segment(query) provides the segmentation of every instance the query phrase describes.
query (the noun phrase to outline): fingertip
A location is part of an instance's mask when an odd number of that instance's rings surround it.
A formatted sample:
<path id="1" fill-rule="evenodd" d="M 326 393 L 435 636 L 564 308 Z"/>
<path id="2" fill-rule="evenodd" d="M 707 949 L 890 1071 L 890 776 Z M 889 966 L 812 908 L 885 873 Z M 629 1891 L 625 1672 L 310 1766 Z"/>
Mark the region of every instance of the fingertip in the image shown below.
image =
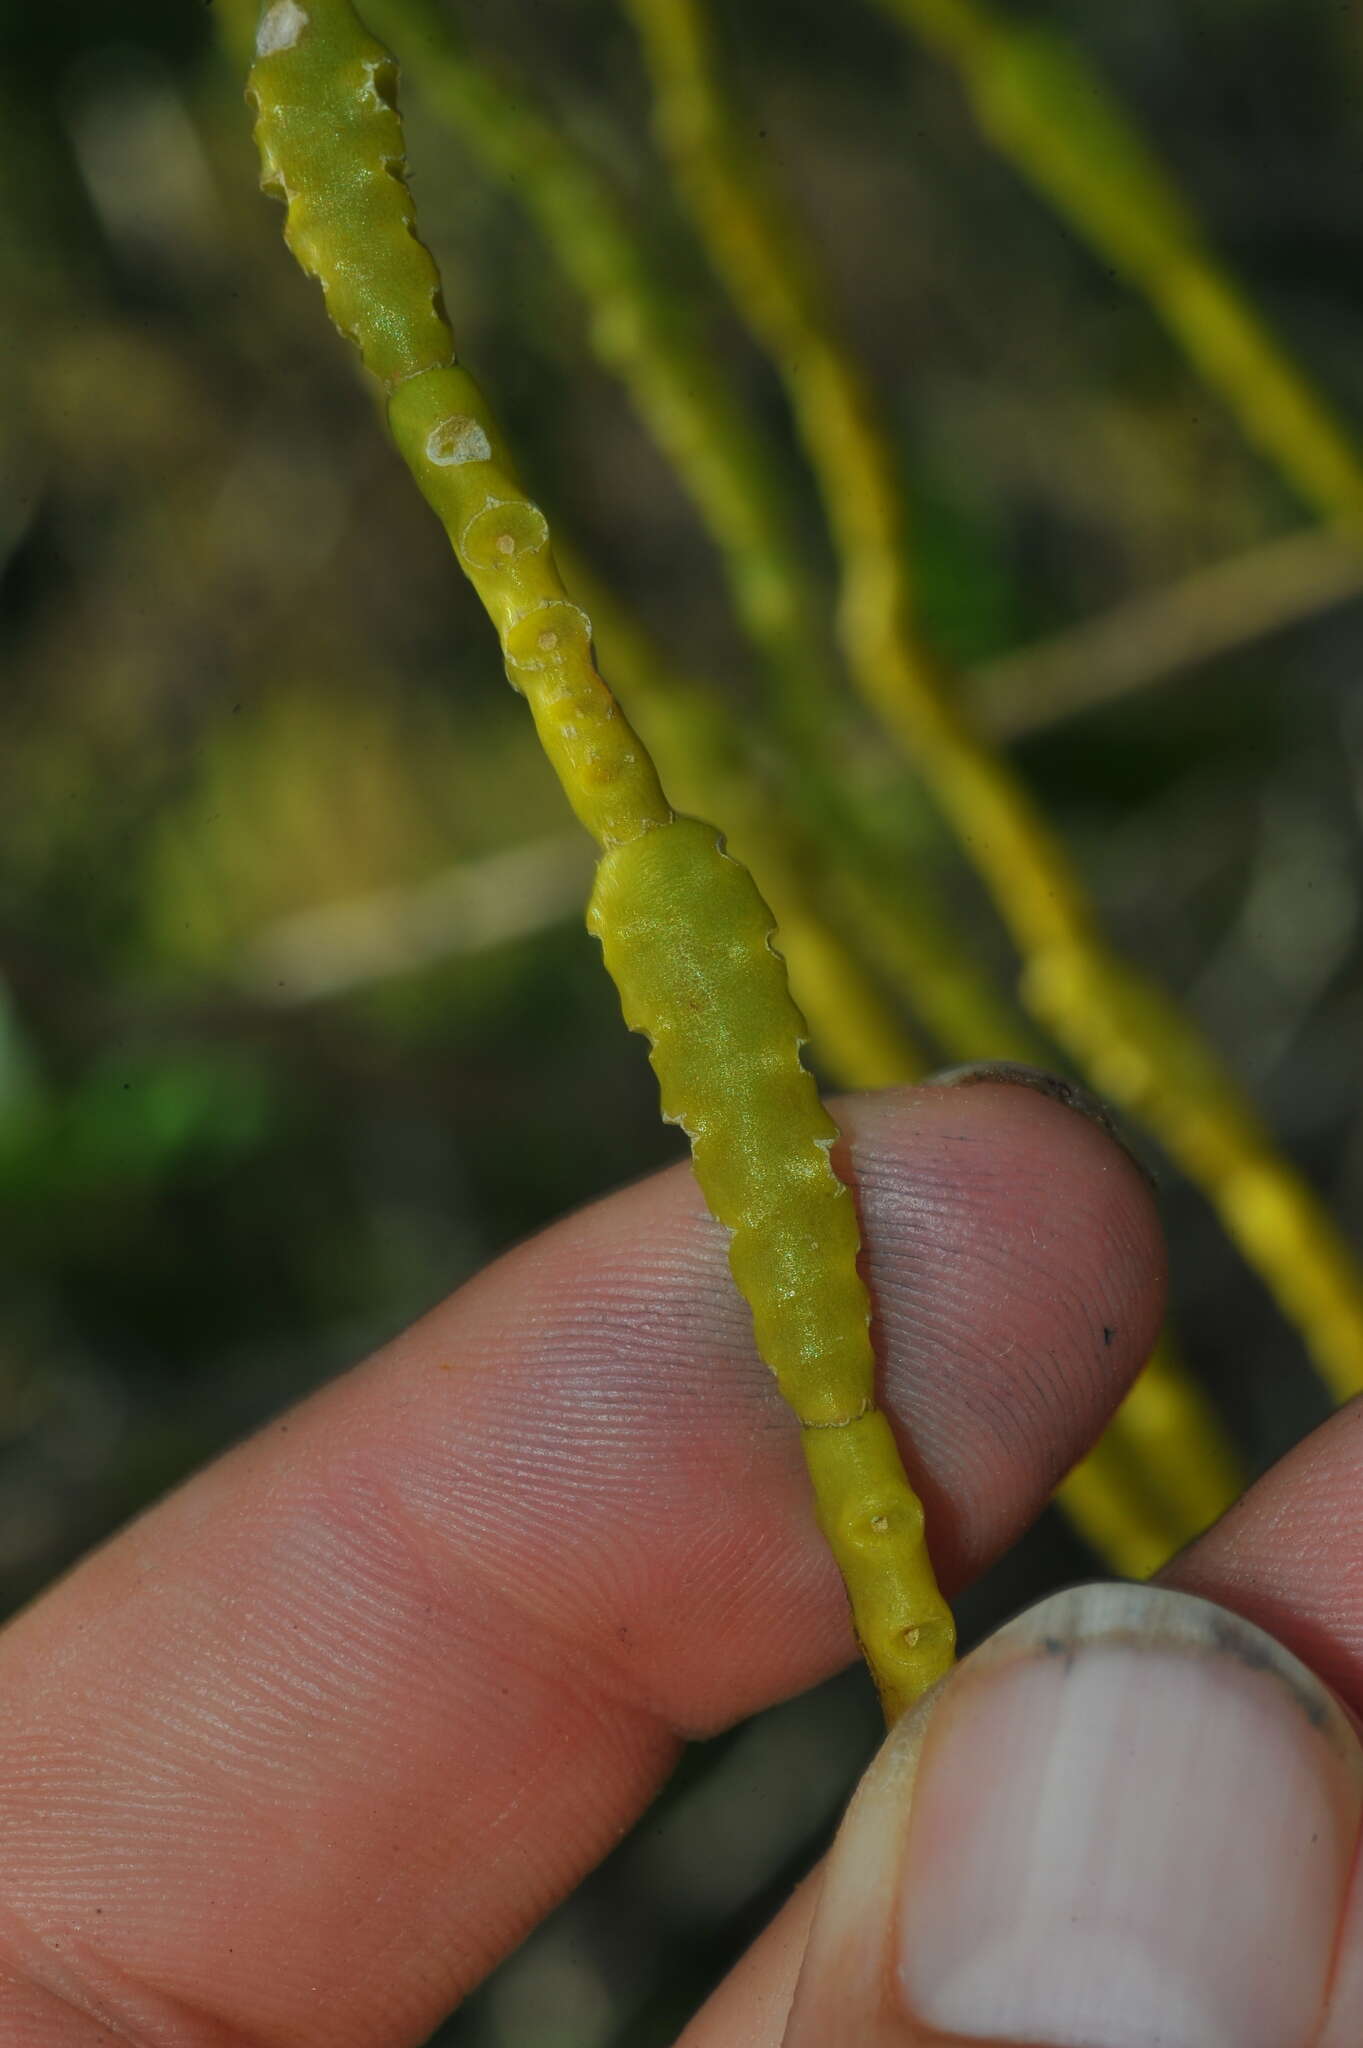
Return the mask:
<path id="1" fill-rule="evenodd" d="M 854 2039 L 863 2048 L 919 2048 L 950 2040 L 1050 2048 L 1270 2048 L 1311 2039 L 1327 1998 L 1363 1813 L 1363 1757 L 1351 1725 L 1313 1675 L 1263 1631 L 1212 1604 L 1150 1586 L 1082 1586 L 1047 1599 L 1000 1630 L 895 1727 L 855 1797 L 829 1858 L 783 2048 Z"/>
<path id="2" fill-rule="evenodd" d="M 583 1212 L 507 1258 L 400 1340 L 196 1482 L 65 1585 L 8 1645 L 8 1749 L 30 1786 L 60 1786 L 65 1811 L 98 1816 L 93 1848 L 66 1885 L 68 1912 L 100 1901 L 103 1941 L 194 2000 L 262 2033 L 262 2013 L 322 2025 L 317 1995 L 356 2032 L 373 2022 L 395 1957 L 432 2007 L 457 1995 L 618 1837 L 669 1768 L 678 1732 L 708 1732 L 817 1681 L 854 1654 L 843 1593 L 812 1514 L 798 1432 L 756 1355 L 721 1231 L 681 1167 Z M 1101 1130 L 1034 1091 L 1007 1085 L 895 1092 L 842 1105 L 879 1320 L 882 1392 L 930 1509 L 930 1541 L 951 1585 L 1017 1535 L 1105 1419 L 1157 1321 L 1158 1243 L 1141 1179 Z M 16 1800 L 5 1825 L 11 1895 L 37 1895 L 46 1848 L 30 1798 Z M 334 1951 L 359 1869 L 378 1886 L 363 1936 Z M 265 1852 L 284 1833 L 309 1845 L 310 1912 L 298 1913 L 291 1861 Z M 183 1793 L 172 1805 L 149 1799 L 170 1758 Z M 232 1948 L 219 1939 L 228 1886 L 235 1904 Z M 186 1801 L 198 1801 L 194 1854 L 184 1847 Z"/>

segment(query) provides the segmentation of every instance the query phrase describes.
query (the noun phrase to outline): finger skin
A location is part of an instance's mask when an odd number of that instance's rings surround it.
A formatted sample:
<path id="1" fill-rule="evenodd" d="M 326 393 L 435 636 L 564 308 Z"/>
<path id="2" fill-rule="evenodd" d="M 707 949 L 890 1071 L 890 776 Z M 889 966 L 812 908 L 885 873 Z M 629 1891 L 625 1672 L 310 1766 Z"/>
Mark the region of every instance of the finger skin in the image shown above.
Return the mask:
<path id="1" fill-rule="evenodd" d="M 1327 1682 L 1363 1731 L 1363 1574 L 1360 1570 L 1360 1531 L 1363 1527 L 1363 1405 L 1363 1399 L 1350 1404 L 1277 1463 L 1212 1529 L 1158 1575 L 1160 1583 L 1216 1601 L 1265 1628 Z M 766 2048 L 780 2048 L 785 2028 L 769 2016 L 790 2004 L 812 1916 L 791 1902 L 706 2006 L 693 2028 L 698 2048 L 741 2048 L 751 2040 Z M 1358 1862 L 1344 1911 L 1328 2005 L 1311 2048 L 1352 2048 L 1363 2036 L 1363 1862 Z M 863 1900 L 868 1928 L 877 1922 L 876 1900 Z M 878 1873 L 867 1880 L 874 1893 Z"/>
<path id="2" fill-rule="evenodd" d="M 1363 1713 L 1363 1547 L 1363 1401 L 1351 1403 L 1276 1463 L 1219 1522 L 1160 1574 L 1162 1581 L 1233 1607 L 1276 1636 L 1317 1672 L 1356 1713 Z"/>
<path id="3" fill-rule="evenodd" d="M 0 1639 L 0 1958 L 0 2040 L 49 1985 L 40 2048 L 99 2039 L 83 2008 L 137 2041 L 380 2048 L 415 2041 L 628 1829 L 672 1765 L 682 1736 L 707 1733 L 820 1679 L 852 1655 L 844 1600 L 811 1518 L 797 1435 L 754 1351 L 718 1231 L 683 1169 L 599 1205 L 511 1255 L 375 1358 L 223 1460 L 91 1560 Z M 1149 1191 L 1125 1157 L 1093 1124 L 1027 1089 L 918 1090 L 847 1104 L 842 1116 L 865 1227 L 886 1399 L 925 1497 L 938 1571 L 955 1587 L 1010 1541 L 1097 1432 L 1153 1338 L 1162 1306 L 1162 1256 Z"/>
<path id="4" fill-rule="evenodd" d="M 1256 1621 L 1283 1642 L 1329 1684 L 1358 1722 L 1363 1721 L 1363 1548 L 1363 1400 L 1355 1400 L 1310 1435 L 1257 1482 L 1226 1516 L 1161 1575 L 1168 1583 L 1216 1600 Z M 1357 1862 L 1339 1939 L 1334 1977 L 1317 2048 L 1349 2048 L 1363 2038 L 1363 1862 Z"/>
<path id="5" fill-rule="evenodd" d="M 677 2048 L 781 2048 L 809 1933 L 817 1906 L 822 1876 L 822 1864 L 801 1885 L 727 1976 L 677 2042 Z"/>

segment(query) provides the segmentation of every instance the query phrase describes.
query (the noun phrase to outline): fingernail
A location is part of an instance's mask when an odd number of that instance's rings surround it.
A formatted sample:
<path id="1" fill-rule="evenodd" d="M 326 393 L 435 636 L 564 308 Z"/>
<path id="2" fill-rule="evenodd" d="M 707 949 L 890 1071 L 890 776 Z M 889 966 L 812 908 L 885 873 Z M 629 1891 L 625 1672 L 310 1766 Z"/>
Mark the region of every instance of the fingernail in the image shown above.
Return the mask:
<path id="1" fill-rule="evenodd" d="M 1081 1587 L 1046 1600 L 1000 1632 L 950 1678 L 922 1741 L 896 1904 L 898 1997 L 913 2024 L 965 2039 L 1064 2048 L 1294 2048 L 1310 2039 L 1321 2010 L 1363 1804 L 1361 1751 L 1344 1714 L 1314 1676 L 1262 1631 L 1205 1601 L 1146 1585 Z"/>
<path id="2" fill-rule="evenodd" d="M 1142 1155 L 1111 1106 L 1078 1081 L 1016 1062 L 987 1061 L 962 1064 L 942 1069 L 929 1076 L 925 1084 L 947 1088 L 989 1084 L 1023 1086 L 1047 1097 L 1092 1121 L 1122 1149 L 1151 1184 L 1158 1185 L 1154 1169 Z"/>

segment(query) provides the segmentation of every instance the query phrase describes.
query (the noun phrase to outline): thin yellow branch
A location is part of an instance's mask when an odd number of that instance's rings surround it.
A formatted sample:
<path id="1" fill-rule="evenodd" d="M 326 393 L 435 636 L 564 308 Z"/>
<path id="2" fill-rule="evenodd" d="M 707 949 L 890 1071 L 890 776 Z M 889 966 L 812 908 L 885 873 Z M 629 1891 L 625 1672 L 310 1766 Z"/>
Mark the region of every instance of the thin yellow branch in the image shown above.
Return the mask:
<path id="1" fill-rule="evenodd" d="M 1028 1008 L 1065 1045 L 1095 1087 L 1151 1126 L 1172 1156 L 1215 1203 L 1227 1229 L 1300 1327 L 1323 1378 L 1340 1399 L 1363 1388 L 1363 1279 L 1341 1233 L 1305 1181 L 1281 1158 L 1254 1108 L 1196 1025 L 1156 986 L 1115 956 L 1102 938 L 1080 879 L 1061 844 L 1013 771 L 980 737 L 960 706 L 962 691 L 921 641 L 913 624 L 904 502 L 872 396 L 847 355 L 814 281 L 813 262 L 734 115 L 718 70 L 707 21 L 695 0 L 626 0 L 643 37 L 657 95 L 659 130 L 681 189 L 736 303 L 783 377 L 825 504 L 842 571 L 839 630 L 853 681 L 931 787 L 968 855 L 985 880 L 1022 956 L 1021 993 Z"/>
<path id="2" fill-rule="evenodd" d="M 540 740 L 574 810 L 601 850 L 588 914 L 630 1026 L 648 1036 L 664 1117 L 688 1131 L 696 1177 L 714 1216 L 729 1232 L 732 1276 L 751 1309 L 757 1347 L 798 1419 L 819 1524 L 843 1575 L 856 1631 L 891 1721 L 951 1665 L 955 1629 L 924 1544 L 922 1507 L 908 1482 L 889 1422 L 877 1406 L 868 1296 L 858 1270 L 859 1232 L 854 1201 L 830 1159 L 836 1131 L 799 1056 L 804 1028 L 772 940 L 772 919 L 747 870 L 720 846 L 714 826 L 673 813 L 651 759 L 593 662 L 591 621 L 563 588 L 544 514 L 523 491 L 485 393 L 456 358 L 434 263 L 416 233 L 391 54 L 367 32 L 348 0 L 273 0 L 261 16 L 250 83 L 264 186 L 286 202 L 286 238 L 302 268 L 320 282 L 330 316 L 383 387 L 392 437 L 496 628 L 508 679 L 526 699 Z"/>
<path id="3" fill-rule="evenodd" d="M 815 1049 L 835 1083 L 859 1090 L 922 1080 L 927 1064 L 821 906 L 819 879 L 844 905 L 844 923 L 903 993 L 921 985 L 924 965 L 911 948 L 906 960 L 892 913 L 854 892 L 849 913 L 846 878 L 819 867 L 819 852 L 754 773 L 742 723 L 715 693 L 679 674 L 643 626 L 576 562 L 569 579 L 590 605 L 605 661 L 682 802 L 710 806 L 730 831 L 735 851 L 751 866 L 775 912 L 794 991 L 811 1025 Z M 1210 1405 L 1186 1374 L 1165 1334 L 1097 1445 L 1060 1485 L 1056 1500 L 1075 1528 L 1112 1569 L 1132 1577 L 1146 1577 L 1214 1521 L 1237 1496 L 1245 1475 Z M 1025 1025 L 1000 993 L 979 1009 L 962 1003 L 951 1017 L 945 1042 L 958 1060 L 991 1058 L 1036 1064 L 1036 1047 Z M 927 979 L 940 986 L 931 963 Z"/>
<path id="4" fill-rule="evenodd" d="M 981 726 L 997 741 L 1024 737 L 1225 656 L 1363 595 L 1363 552 L 1353 539 L 1329 529 L 1313 528 L 1269 541 L 1152 591 L 1123 600 L 1104 613 L 975 668 L 968 677 L 968 701 Z"/>
<path id="5" fill-rule="evenodd" d="M 852 939 L 845 937 L 827 903 L 831 875 L 828 851 L 761 777 L 743 722 L 717 692 L 683 675 L 640 621 L 579 558 L 565 558 L 565 573 L 593 616 L 598 649 L 631 715 L 663 768 L 667 784 L 681 809 L 712 814 L 723 827 L 729 848 L 751 869 L 776 919 L 780 946 L 796 1000 L 809 1025 L 815 1056 L 838 1084 L 861 1090 L 917 1081 L 931 1065 Z"/>
<path id="6" fill-rule="evenodd" d="M 1351 435 L 1283 348 L 1219 258 L 1135 120 L 1080 51 L 1049 28 L 1008 18 L 977 0 L 880 0 L 880 6 L 954 62 L 971 97 L 980 126 L 1003 155 L 1047 197 L 1104 262 L 1127 276 L 1147 298 L 1203 377 L 1235 413 L 1246 436 L 1268 455 L 1305 502 L 1363 538 L 1363 464 Z"/>

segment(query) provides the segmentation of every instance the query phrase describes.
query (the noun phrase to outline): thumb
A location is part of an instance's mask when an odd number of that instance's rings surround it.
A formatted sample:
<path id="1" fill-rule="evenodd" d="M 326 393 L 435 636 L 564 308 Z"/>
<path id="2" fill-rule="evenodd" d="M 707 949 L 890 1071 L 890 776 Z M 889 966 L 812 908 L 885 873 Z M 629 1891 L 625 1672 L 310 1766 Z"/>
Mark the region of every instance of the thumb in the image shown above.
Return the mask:
<path id="1" fill-rule="evenodd" d="M 1317 1678 L 1263 1631 L 1210 1602 L 1146 1585 L 1092 1585 L 1055 1595 L 1023 1614 L 976 1651 L 894 1728 L 855 1796 L 822 1875 L 787 2022 L 759 2035 L 786 2048 L 936 2048 L 937 2043 L 982 2042 L 1037 2048 L 1337 2048 L 1363 2040 L 1363 1975 L 1353 1936 L 1363 1916 L 1349 1897 L 1363 1812 L 1363 1754 L 1351 1720 Z M 752 2041 L 740 2024 L 696 2039 Z"/>

